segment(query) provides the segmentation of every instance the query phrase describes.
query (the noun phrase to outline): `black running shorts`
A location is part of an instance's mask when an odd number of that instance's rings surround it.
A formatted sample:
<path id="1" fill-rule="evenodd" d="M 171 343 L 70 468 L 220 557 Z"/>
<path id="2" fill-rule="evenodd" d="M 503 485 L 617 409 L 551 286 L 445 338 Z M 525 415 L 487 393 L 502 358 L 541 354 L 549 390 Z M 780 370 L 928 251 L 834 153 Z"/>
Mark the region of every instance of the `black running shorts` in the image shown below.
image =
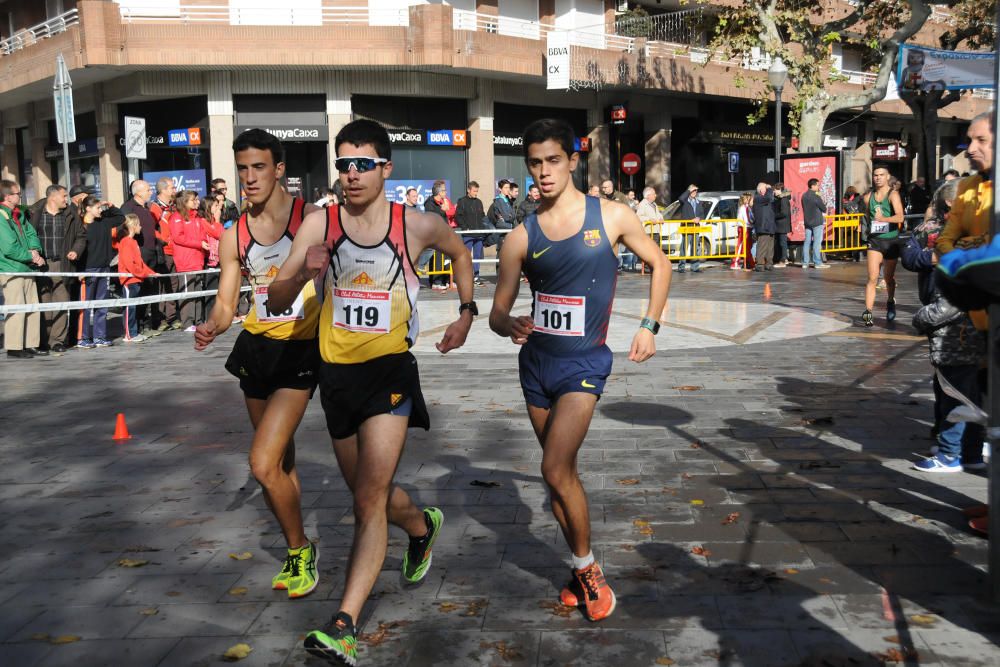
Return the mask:
<path id="1" fill-rule="evenodd" d="M 320 360 L 317 339 L 301 340 L 278 340 L 244 330 L 238 337 L 225 365 L 227 371 L 239 378 L 241 389 L 248 398 L 265 400 L 276 390 L 285 388 L 310 391 L 311 398 L 317 385 Z"/>
<path id="2" fill-rule="evenodd" d="M 879 252 L 883 255 L 883 260 L 895 260 L 899 259 L 901 252 L 902 242 L 899 237 L 887 238 L 869 237 L 868 244 L 868 249 Z"/>
<path id="3" fill-rule="evenodd" d="M 411 401 L 409 408 L 409 427 L 429 429 L 430 424 L 428 412 L 421 391 L 417 363 L 411 352 L 389 355 L 358 364 L 340 364 L 320 363 L 319 382 L 322 406 L 325 412 L 328 430 L 333 439 L 344 439 L 356 434 L 361 424 L 372 417 L 384 414 L 390 414 L 401 408 L 400 414 L 406 414 L 406 402 Z"/>

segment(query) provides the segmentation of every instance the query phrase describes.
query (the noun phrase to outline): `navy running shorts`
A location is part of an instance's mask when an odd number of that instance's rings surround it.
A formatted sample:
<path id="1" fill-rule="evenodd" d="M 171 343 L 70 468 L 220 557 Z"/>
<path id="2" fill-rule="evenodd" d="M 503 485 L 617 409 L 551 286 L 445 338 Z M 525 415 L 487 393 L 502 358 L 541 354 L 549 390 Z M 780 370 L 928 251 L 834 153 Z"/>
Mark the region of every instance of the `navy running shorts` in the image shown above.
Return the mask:
<path id="1" fill-rule="evenodd" d="M 580 353 L 570 357 L 561 357 L 541 352 L 529 343 L 524 345 L 519 354 L 519 376 L 526 404 L 541 408 L 549 408 L 564 394 L 575 392 L 589 393 L 600 397 L 612 369 L 613 355 L 607 346 L 603 345 L 585 353 Z"/>

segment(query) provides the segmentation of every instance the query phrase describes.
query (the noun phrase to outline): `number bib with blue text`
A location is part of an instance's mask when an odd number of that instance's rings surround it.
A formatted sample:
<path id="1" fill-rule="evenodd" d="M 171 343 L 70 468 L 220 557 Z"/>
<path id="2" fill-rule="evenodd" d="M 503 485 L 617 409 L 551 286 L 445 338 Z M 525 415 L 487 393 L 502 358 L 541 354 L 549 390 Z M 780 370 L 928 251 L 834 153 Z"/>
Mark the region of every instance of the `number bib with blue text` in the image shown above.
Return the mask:
<path id="1" fill-rule="evenodd" d="M 254 301 L 256 318 L 260 322 L 284 322 L 301 320 L 305 318 L 304 307 L 304 298 L 302 292 L 299 293 L 293 303 L 288 309 L 281 313 L 271 314 L 268 310 L 268 286 L 259 286 L 254 289 Z"/>
<path id="2" fill-rule="evenodd" d="M 537 292 L 535 296 L 534 313 L 534 331 L 552 335 L 581 337 L 585 335 L 586 297 L 553 295 Z"/>
<path id="3" fill-rule="evenodd" d="M 376 334 L 389 333 L 391 320 L 391 293 L 387 291 L 365 291 L 335 288 L 333 302 L 333 326 L 351 331 Z"/>

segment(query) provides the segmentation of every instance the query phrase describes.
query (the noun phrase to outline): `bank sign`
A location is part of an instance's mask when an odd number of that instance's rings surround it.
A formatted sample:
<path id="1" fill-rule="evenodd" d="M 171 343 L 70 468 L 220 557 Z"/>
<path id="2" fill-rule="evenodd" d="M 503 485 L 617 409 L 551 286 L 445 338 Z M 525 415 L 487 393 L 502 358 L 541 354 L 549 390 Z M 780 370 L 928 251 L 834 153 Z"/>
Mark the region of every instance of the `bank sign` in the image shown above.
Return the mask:
<path id="1" fill-rule="evenodd" d="M 206 174 L 205 170 L 200 169 L 196 170 L 177 170 L 150 172 L 143 172 L 142 179 L 154 185 L 161 178 L 166 177 L 171 179 L 177 191 L 188 190 L 197 191 L 200 197 L 205 197 L 207 193 L 207 187 Z"/>
<path id="2" fill-rule="evenodd" d="M 172 147 L 181 147 L 200 146 L 202 142 L 201 128 L 187 128 L 185 129 L 174 129 L 168 131 L 168 144 Z"/>
<path id="3" fill-rule="evenodd" d="M 393 146 L 412 147 L 432 146 L 441 147 L 468 148 L 470 138 L 466 130 L 460 129 L 451 129 L 429 130 L 403 128 L 401 129 L 387 129 L 388 133 Z"/>

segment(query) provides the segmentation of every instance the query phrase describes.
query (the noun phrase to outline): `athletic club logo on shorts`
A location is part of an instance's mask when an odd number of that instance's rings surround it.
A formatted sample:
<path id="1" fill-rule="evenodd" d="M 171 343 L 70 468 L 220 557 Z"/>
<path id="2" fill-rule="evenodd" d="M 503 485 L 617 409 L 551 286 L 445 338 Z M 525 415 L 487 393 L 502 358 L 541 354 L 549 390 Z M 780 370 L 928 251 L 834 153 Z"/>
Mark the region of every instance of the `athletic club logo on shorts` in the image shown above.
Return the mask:
<path id="1" fill-rule="evenodd" d="M 584 231 L 583 240 L 588 247 L 595 247 L 599 245 L 601 241 L 600 230 L 596 229 Z"/>
<path id="2" fill-rule="evenodd" d="M 390 393 L 390 402 L 392 407 L 397 407 L 402 400 L 403 399 L 403 395 L 399 393 Z"/>

